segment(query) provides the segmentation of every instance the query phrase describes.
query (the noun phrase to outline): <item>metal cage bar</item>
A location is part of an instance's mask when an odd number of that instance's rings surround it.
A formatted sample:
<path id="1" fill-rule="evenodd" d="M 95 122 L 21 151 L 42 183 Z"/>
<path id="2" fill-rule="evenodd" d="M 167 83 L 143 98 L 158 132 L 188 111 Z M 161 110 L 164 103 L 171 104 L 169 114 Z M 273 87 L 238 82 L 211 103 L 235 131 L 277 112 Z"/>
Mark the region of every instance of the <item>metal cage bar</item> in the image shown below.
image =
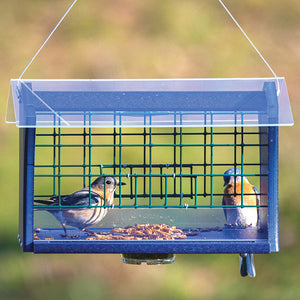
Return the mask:
<path id="1" fill-rule="evenodd" d="M 53 173 L 36 172 L 35 177 L 36 182 L 41 178 L 52 178 L 54 186 L 57 178 L 58 195 L 61 195 L 61 182 L 62 178 L 82 177 L 84 186 L 88 177 L 88 186 L 90 186 L 92 177 L 97 177 L 101 174 L 117 176 L 120 180 L 128 178 L 130 189 L 125 192 L 115 193 L 120 202 L 115 207 L 124 208 L 132 207 L 139 208 L 139 198 L 149 198 L 148 205 L 143 204 L 143 207 L 169 207 L 165 204 L 153 204 L 153 199 L 179 199 L 178 205 L 173 203 L 171 207 L 185 207 L 184 199 L 190 199 L 195 201 L 188 207 L 207 207 L 212 208 L 221 206 L 214 203 L 214 197 L 223 195 L 215 191 L 214 180 L 218 177 L 222 177 L 224 169 L 234 166 L 242 168 L 242 176 L 255 177 L 268 177 L 267 172 L 248 173 L 243 170 L 249 167 L 260 166 L 259 158 L 254 162 L 244 160 L 244 149 L 252 148 L 267 147 L 268 143 L 260 143 L 260 131 L 233 128 L 231 132 L 213 129 L 202 128 L 198 129 L 174 128 L 174 130 L 144 128 L 142 132 L 136 132 L 131 129 L 116 128 L 112 132 L 101 132 L 88 128 L 72 130 L 68 133 L 67 129 L 58 128 L 54 133 L 44 133 L 39 129 L 36 135 L 37 141 L 35 145 L 37 154 L 43 148 L 48 148 L 54 151 L 53 165 L 48 163 L 35 165 L 35 170 L 52 169 Z M 63 150 L 72 151 L 72 148 L 82 148 L 83 157 L 82 164 L 78 163 L 74 164 L 64 163 L 61 158 Z M 96 147 L 100 154 L 105 148 L 112 149 L 112 160 L 105 164 L 96 163 L 91 153 Z M 233 161 L 215 162 L 214 151 L 218 148 L 233 149 Z M 187 156 L 183 152 L 187 147 L 200 149 L 199 153 L 203 152 L 203 160 L 195 159 L 194 163 L 185 161 Z M 136 153 L 140 152 L 143 158 L 140 163 L 132 163 L 122 157 L 130 150 L 133 154 L 137 148 Z M 159 149 L 166 151 L 173 152 L 173 161 L 164 161 L 159 158 Z M 83 144 L 72 143 L 62 142 L 63 138 L 73 138 L 82 137 Z M 199 203 L 199 197 L 209 197 L 210 201 L 207 205 Z M 233 143 L 220 142 L 224 134 L 227 139 L 233 137 Z M 70 172 L 66 173 L 61 170 L 78 169 L 83 169 L 82 173 Z M 36 197 L 49 197 L 54 195 L 46 194 L 35 194 Z M 138 142 L 131 143 L 132 137 L 140 141 L 140 136 L 143 141 L 140 145 Z M 123 201 L 135 198 L 135 203 L 131 205 Z M 202 140 L 202 142 L 189 143 L 189 138 Z M 252 142 L 244 142 L 244 136 L 253 138 Z M 162 143 L 153 138 L 160 138 L 170 142 Z M 142 193 L 138 186 L 141 179 L 143 183 Z M 153 181 L 160 187 L 153 191 Z M 241 158 L 239 163 L 236 151 L 240 151 Z M 47 138 L 45 143 L 39 142 L 40 138 Z M 101 137 L 106 140 L 100 144 Z M 169 186 L 172 182 L 173 178 L 173 189 Z M 97 170 L 100 164 L 100 174 Z M 113 146 L 109 141 L 113 139 Z M 34 208 L 41 208 L 39 204 Z M 207 148 L 210 148 L 208 157 Z M 223 166 L 222 172 L 214 170 L 220 170 Z M 53 144 L 47 143 L 53 140 Z M 245 206 L 242 201 L 241 207 Z M 161 162 L 156 163 L 157 159 Z"/>

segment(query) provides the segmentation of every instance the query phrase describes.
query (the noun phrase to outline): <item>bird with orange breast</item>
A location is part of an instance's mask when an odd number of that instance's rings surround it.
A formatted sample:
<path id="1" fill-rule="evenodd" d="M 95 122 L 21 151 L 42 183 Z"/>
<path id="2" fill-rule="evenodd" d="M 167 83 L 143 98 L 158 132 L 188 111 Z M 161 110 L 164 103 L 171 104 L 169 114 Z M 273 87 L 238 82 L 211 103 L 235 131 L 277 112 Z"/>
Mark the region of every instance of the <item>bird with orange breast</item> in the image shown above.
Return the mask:
<path id="1" fill-rule="evenodd" d="M 61 224 L 65 233 L 65 237 L 77 237 L 75 236 L 70 236 L 67 232 L 66 225 L 72 226 L 88 233 L 95 234 L 86 227 L 88 227 L 98 223 L 105 217 L 110 206 L 112 206 L 114 202 L 114 193 L 116 189 L 120 184 L 119 180 L 114 177 L 107 177 L 101 176 L 91 183 L 91 188 L 86 187 L 69 195 L 64 195 L 60 196 L 60 201 L 58 196 L 54 196 L 47 200 L 33 200 L 38 203 L 48 205 L 49 209 L 46 210 L 55 216 L 55 217 Z M 122 181 L 121 185 L 127 184 Z M 103 207 L 104 205 L 108 207 Z"/>
<path id="2" fill-rule="evenodd" d="M 228 225 L 232 227 L 258 227 L 259 219 L 258 207 L 260 204 L 260 197 L 257 188 L 249 182 L 246 176 L 240 176 L 242 173 L 238 167 L 227 169 L 224 175 L 224 186 L 225 186 L 222 205 L 224 206 L 224 213 Z M 256 277 L 253 254 L 251 253 L 240 253 L 240 268 L 241 276 L 245 276 Z M 242 194 L 243 196 L 243 204 L 242 201 Z"/>

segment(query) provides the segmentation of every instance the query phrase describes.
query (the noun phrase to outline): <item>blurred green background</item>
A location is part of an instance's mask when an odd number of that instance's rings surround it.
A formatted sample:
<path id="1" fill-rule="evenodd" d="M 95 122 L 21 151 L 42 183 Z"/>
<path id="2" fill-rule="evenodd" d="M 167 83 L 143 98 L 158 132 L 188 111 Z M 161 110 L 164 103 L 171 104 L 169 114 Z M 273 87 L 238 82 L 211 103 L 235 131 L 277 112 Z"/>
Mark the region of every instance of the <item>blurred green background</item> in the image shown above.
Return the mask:
<path id="1" fill-rule="evenodd" d="M 298 156 L 300 144 L 298 120 L 300 91 L 297 87 L 300 77 L 300 0 L 273 1 L 269 0 L 224 1 L 278 75 L 286 78 L 296 126 L 280 128 L 280 252 L 267 255 L 256 255 L 257 278 L 240 278 L 237 255 L 178 255 L 174 264 L 167 266 L 133 266 L 121 264 L 119 255 L 39 255 L 21 252 L 17 241 L 18 227 L 18 129 L 13 125 L 5 124 L 5 112 L 10 78 L 17 78 L 27 63 L 44 40 L 72 1 L 51 0 L 5 0 L 0 2 L 0 107 L 1 111 L 0 142 L 0 185 L 2 203 L 0 213 L 0 299 L 96 299 L 300 299 L 300 270 L 299 249 L 300 208 L 297 190 L 300 161 Z M 226 14 L 217 0 L 158 1 L 120 0 L 109 1 L 85 0 L 77 3 L 67 18 L 25 74 L 24 78 L 148 78 L 272 77 L 272 75 Z"/>

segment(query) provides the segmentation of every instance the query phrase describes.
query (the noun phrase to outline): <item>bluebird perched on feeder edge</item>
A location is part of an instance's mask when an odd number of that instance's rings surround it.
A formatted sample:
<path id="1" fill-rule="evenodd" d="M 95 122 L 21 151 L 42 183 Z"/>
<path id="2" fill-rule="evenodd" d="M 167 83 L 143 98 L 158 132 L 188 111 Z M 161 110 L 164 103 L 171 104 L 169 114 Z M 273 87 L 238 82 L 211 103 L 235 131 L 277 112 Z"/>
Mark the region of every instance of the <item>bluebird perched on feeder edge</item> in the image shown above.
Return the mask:
<path id="1" fill-rule="evenodd" d="M 227 223 L 227 225 L 234 227 L 234 226 L 241 227 L 251 227 L 249 226 L 258 227 L 259 215 L 258 207 L 254 207 L 260 205 L 260 197 L 257 188 L 249 182 L 246 176 L 240 176 L 242 173 L 238 167 L 227 169 L 224 175 L 224 187 L 225 185 L 223 200 L 222 204 L 235 206 L 246 205 L 255 205 L 252 207 L 224 207 L 224 212 Z M 251 253 L 240 253 L 240 272 L 243 277 L 248 275 L 254 278 L 256 274 L 255 270 L 253 254 Z M 243 204 L 242 199 L 241 195 L 243 195 Z"/>
<path id="2" fill-rule="evenodd" d="M 47 211 L 54 215 L 61 224 L 64 230 L 66 237 L 77 237 L 75 236 L 70 236 L 67 232 L 66 225 L 72 226 L 89 233 L 93 234 L 95 233 L 87 229 L 87 227 L 98 223 L 106 216 L 109 207 L 96 207 L 105 205 L 112 206 L 114 202 L 114 192 L 120 184 L 119 180 L 114 177 L 105 177 L 101 176 L 91 183 L 91 188 L 86 187 L 69 195 L 62 195 L 60 198 L 61 208 L 48 209 Z M 59 196 L 54 196 L 47 200 L 34 200 L 36 203 L 45 204 L 49 206 L 59 206 Z M 63 208 L 64 204 L 66 206 L 75 206 L 73 207 Z M 121 185 L 125 185 L 127 183 L 122 182 Z M 106 191 L 104 194 L 104 189 L 106 186 Z M 90 206 L 86 208 L 81 206 Z M 76 206 L 80 206 L 77 209 Z"/>

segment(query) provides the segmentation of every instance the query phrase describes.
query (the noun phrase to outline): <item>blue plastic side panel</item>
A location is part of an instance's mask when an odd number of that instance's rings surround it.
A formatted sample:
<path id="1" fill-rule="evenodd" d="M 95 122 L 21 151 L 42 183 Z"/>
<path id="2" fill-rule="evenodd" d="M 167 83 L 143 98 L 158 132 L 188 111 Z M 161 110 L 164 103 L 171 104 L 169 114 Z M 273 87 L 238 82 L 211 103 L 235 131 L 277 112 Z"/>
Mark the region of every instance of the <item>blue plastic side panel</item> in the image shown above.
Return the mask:
<path id="1" fill-rule="evenodd" d="M 269 226 L 268 233 L 269 231 L 270 251 L 273 252 L 279 252 L 279 228 L 278 223 L 279 225 L 278 208 L 278 174 L 279 170 L 278 165 L 278 127 L 269 127 L 269 182 L 268 193 L 269 199 L 273 199 L 273 201 L 269 201 Z"/>
<path id="2" fill-rule="evenodd" d="M 22 248 L 23 246 L 23 251 L 28 252 L 33 252 L 33 206 L 34 184 L 34 159 L 35 133 L 35 129 L 22 128 L 19 132 L 20 150 L 19 191 L 20 194 L 19 199 L 20 202 L 19 207 L 19 237 Z"/>
<path id="3" fill-rule="evenodd" d="M 279 252 L 279 232 L 278 203 L 278 175 L 279 171 L 278 162 L 278 127 L 268 127 L 268 163 L 269 167 L 268 198 L 269 198 L 268 205 L 269 216 L 268 217 L 268 230 L 270 246 L 270 252 Z M 273 119 L 272 121 L 276 122 L 278 118 L 278 103 L 277 99 L 276 90 L 274 83 L 265 83 L 264 88 L 266 96 L 268 102 L 269 112 L 270 112 L 269 117 Z"/>

